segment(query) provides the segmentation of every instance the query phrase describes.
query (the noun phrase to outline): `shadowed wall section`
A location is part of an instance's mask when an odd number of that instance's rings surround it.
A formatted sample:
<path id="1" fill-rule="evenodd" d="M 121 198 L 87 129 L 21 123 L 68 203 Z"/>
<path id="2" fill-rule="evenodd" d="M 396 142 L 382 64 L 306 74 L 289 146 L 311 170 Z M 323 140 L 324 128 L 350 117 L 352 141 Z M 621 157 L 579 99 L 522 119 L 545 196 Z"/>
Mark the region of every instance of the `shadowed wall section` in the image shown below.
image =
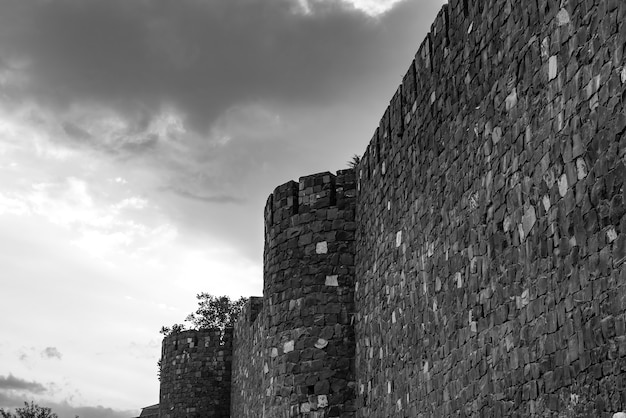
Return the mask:
<path id="1" fill-rule="evenodd" d="M 172 334 L 164 339 L 162 345 L 160 399 L 159 409 L 161 418 L 203 418 L 207 417 L 224 418 L 230 417 L 230 410 L 232 339 L 233 330 L 230 328 L 225 330 L 223 338 L 219 330 L 186 331 Z"/>
<path id="2" fill-rule="evenodd" d="M 626 3 L 614 1 L 456 1 L 442 9 L 384 116 L 359 166 L 359 200 L 357 206 L 356 298 L 356 359 L 359 417 L 544 416 L 559 412 L 568 416 L 610 416 L 626 407 L 626 266 L 625 168 L 626 156 L 624 97 L 626 75 L 624 56 Z"/>
<path id="3" fill-rule="evenodd" d="M 266 352 L 266 318 L 262 310 L 263 304 L 263 297 L 252 297 L 245 305 L 235 324 L 233 346 L 233 371 L 231 401 L 231 417 L 249 418 L 262 416 L 266 392 L 269 382 L 264 371 L 267 359 Z"/>
<path id="4" fill-rule="evenodd" d="M 236 416 L 255 417 L 262 413 L 269 417 L 346 417 L 355 416 L 354 332 L 352 323 L 354 292 L 354 210 L 356 187 L 354 170 L 343 170 L 334 175 L 327 172 L 300 178 L 299 182 L 289 182 L 277 188 L 268 200 L 265 213 L 265 247 L 263 317 L 264 325 L 237 323 L 235 361 L 237 373 L 242 379 L 236 378 L 233 390 L 233 406 Z M 251 381 L 242 378 L 256 372 Z"/>

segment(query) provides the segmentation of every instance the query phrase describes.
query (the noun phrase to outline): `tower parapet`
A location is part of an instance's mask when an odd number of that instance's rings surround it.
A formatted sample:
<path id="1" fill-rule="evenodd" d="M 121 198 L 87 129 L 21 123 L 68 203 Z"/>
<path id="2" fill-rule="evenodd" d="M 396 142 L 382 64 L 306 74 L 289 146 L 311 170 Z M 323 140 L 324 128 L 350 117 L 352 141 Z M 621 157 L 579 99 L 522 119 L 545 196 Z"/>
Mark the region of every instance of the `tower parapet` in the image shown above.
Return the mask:
<path id="1" fill-rule="evenodd" d="M 164 338 L 162 345 L 161 367 L 160 404 L 159 409 L 161 418 L 201 418 L 205 417 L 226 418 L 230 417 L 231 360 L 232 356 L 232 328 L 227 328 L 222 336 L 221 330 L 193 330 L 174 333 Z"/>
<path id="2" fill-rule="evenodd" d="M 326 416 L 354 416 L 354 333 L 352 324 L 354 284 L 354 212 L 356 196 L 355 170 L 343 170 L 334 175 L 328 172 L 302 177 L 298 183 L 290 182 L 278 187 L 270 197 L 266 209 L 264 281 L 264 308 L 268 323 L 266 343 L 268 356 L 265 371 L 268 383 L 265 416 L 279 417 Z"/>

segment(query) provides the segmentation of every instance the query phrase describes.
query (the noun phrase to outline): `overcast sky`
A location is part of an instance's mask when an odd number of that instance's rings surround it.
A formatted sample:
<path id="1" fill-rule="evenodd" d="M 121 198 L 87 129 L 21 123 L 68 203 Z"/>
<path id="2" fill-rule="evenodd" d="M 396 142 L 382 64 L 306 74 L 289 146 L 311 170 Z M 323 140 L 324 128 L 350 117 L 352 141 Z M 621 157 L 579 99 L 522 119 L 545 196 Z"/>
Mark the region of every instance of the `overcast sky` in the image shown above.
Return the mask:
<path id="1" fill-rule="evenodd" d="M 303 175 L 345 168 L 353 154 L 362 154 L 390 99 L 444 0 L 7 0 L 0 1 L 0 407 L 13 407 L 28 399 L 51 406 L 63 417 L 130 417 L 142 407 L 158 402 L 157 360 L 160 355 L 160 327 L 182 321 L 196 306 L 195 294 L 203 291 L 235 297 L 262 294 L 263 205 L 275 186 Z"/>

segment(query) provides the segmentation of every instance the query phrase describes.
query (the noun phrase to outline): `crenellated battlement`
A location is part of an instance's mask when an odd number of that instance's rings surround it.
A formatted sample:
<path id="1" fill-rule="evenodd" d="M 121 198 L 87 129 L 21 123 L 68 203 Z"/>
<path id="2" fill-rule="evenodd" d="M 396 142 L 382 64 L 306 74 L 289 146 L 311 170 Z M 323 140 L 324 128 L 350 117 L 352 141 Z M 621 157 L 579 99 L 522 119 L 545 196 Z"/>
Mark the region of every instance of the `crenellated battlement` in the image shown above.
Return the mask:
<path id="1" fill-rule="evenodd" d="M 272 194 L 268 197 L 265 209 L 265 220 L 266 230 L 273 226 L 282 224 L 294 215 L 308 213 L 314 210 L 340 206 L 345 206 L 346 202 L 356 197 L 355 187 L 356 183 L 355 171 L 352 169 L 340 170 L 335 174 L 324 172 L 301 177 L 298 182 L 290 181 L 275 188 Z"/>
<path id="2" fill-rule="evenodd" d="M 268 416 L 303 416 L 310 412 L 320 417 L 354 410 L 354 373 L 351 367 L 354 347 L 353 339 L 354 247 L 355 232 L 356 176 L 353 168 L 332 173 L 326 172 L 301 177 L 297 183 L 292 181 L 277 187 L 268 199 L 265 214 L 264 295 L 263 309 L 265 337 L 251 350 L 265 354 L 255 359 L 256 367 L 263 366 L 263 385 L 266 395 L 262 410 Z M 241 402 L 233 402 L 235 415 L 243 417 L 257 417 L 258 411 L 246 409 Z M 238 382 L 242 402 L 247 398 L 246 382 Z"/>
<path id="3" fill-rule="evenodd" d="M 218 329 L 212 330 L 187 330 L 179 332 L 174 332 L 167 336 L 163 339 L 162 350 L 165 352 L 170 352 L 177 353 L 189 349 L 200 347 L 208 348 L 210 347 L 217 348 L 227 346 L 229 342 L 229 338 L 233 332 L 230 329 L 224 332 Z"/>
<path id="4" fill-rule="evenodd" d="M 256 320 L 259 314 L 262 309 L 263 303 L 263 297 L 250 297 L 246 302 L 240 314 L 237 319 L 236 324 L 245 324 L 252 325 Z"/>
<path id="5" fill-rule="evenodd" d="M 230 409 L 231 373 L 233 329 L 228 327 L 223 333 L 220 329 L 206 330 L 189 330 L 181 332 L 174 332 L 163 339 L 162 348 L 160 377 L 161 381 L 160 390 L 160 418 L 175 418 L 183 416 L 212 416 L 218 418 L 225 418 L 230 417 Z"/>

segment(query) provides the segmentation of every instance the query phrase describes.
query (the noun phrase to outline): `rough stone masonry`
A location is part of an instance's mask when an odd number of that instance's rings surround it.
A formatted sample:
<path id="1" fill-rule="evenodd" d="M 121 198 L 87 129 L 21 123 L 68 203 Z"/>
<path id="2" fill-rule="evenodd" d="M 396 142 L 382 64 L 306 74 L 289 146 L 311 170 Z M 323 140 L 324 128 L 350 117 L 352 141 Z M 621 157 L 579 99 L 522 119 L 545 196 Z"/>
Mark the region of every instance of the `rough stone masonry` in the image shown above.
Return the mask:
<path id="1" fill-rule="evenodd" d="M 221 357 L 229 366 L 220 369 L 212 356 L 214 370 L 232 369 L 232 379 L 221 387 L 231 395 L 229 413 L 199 415 L 190 410 L 178 416 L 285 417 L 622 417 L 626 407 L 626 67 L 626 2 L 615 0 L 453 0 L 442 9 L 404 77 L 356 169 L 312 175 L 276 188 L 265 208 L 264 297 L 251 300 L 234 328 L 232 356 Z M 172 396 L 170 386 L 162 387 L 161 399 Z M 189 409 L 198 398 L 187 398 Z"/>

